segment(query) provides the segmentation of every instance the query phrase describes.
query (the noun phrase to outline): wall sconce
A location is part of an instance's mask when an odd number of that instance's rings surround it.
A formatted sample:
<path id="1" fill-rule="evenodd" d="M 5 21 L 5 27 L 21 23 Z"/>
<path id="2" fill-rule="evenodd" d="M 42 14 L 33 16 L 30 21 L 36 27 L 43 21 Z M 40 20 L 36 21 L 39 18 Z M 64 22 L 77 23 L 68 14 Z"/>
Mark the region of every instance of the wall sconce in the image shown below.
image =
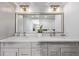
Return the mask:
<path id="1" fill-rule="evenodd" d="M 29 6 L 30 5 L 20 5 L 21 8 L 24 12 L 28 10 Z"/>
<path id="2" fill-rule="evenodd" d="M 57 9 L 61 6 L 59 5 L 50 5 L 50 6 L 53 11 L 57 11 Z"/>

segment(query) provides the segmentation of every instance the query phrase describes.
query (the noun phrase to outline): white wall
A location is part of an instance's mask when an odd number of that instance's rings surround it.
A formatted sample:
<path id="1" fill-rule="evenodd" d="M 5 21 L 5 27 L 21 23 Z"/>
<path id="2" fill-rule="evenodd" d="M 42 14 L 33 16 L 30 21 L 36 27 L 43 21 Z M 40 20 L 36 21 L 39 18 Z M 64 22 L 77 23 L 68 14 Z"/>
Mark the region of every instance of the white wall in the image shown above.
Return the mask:
<path id="1" fill-rule="evenodd" d="M 15 18 L 14 7 L 10 4 L 6 2 L 5 4 L 5 2 L 1 2 L 0 5 L 0 39 L 8 37 L 13 35 L 15 31 Z"/>
<path id="2" fill-rule="evenodd" d="M 70 36 L 72 38 L 78 38 L 79 40 L 79 3 L 76 2 L 72 3 L 74 2 L 70 3 L 67 3 L 65 7 L 64 8 L 64 18 L 65 22 L 64 20 L 65 24 L 65 32 L 66 36 Z"/>

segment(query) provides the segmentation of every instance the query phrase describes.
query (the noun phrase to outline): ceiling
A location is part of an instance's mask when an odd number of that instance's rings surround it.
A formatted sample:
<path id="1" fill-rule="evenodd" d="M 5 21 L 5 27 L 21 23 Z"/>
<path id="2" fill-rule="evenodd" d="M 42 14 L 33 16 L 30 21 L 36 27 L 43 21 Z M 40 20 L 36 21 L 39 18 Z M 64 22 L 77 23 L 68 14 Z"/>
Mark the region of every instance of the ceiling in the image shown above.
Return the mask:
<path id="1" fill-rule="evenodd" d="M 20 4 L 21 5 L 29 5 L 29 10 L 30 8 L 31 12 L 47 12 L 51 4 L 52 5 L 61 5 L 59 6 L 64 7 L 66 3 L 67 2 L 17 2 L 13 3 L 16 5 L 16 10 L 18 10 Z"/>

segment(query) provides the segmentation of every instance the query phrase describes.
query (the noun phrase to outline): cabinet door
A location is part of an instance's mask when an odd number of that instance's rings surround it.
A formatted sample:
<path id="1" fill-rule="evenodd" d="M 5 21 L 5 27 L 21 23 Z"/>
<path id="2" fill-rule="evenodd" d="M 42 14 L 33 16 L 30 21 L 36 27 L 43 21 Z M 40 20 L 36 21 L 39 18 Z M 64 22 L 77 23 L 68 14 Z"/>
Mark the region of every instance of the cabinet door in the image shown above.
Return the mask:
<path id="1" fill-rule="evenodd" d="M 3 43 L 2 47 L 1 48 L 1 55 L 8 56 L 16 56 L 14 55 L 19 56 L 28 56 L 29 55 L 30 57 L 31 53 L 31 44 L 28 42 L 19 42 L 15 43 L 9 42 L 7 43 Z"/>
<path id="2" fill-rule="evenodd" d="M 58 45 L 54 46 L 52 43 L 48 43 L 48 56 L 60 56 L 60 47 L 56 46 Z"/>
<path id="3" fill-rule="evenodd" d="M 5 48 L 3 52 L 3 56 L 16 56 L 16 53 L 17 49 L 11 48 L 7 48 L 9 47 Z"/>
<path id="4" fill-rule="evenodd" d="M 60 49 L 55 47 L 51 47 L 53 48 L 48 48 L 48 56 L 60 56 Z"/>
<path id="5" fill-rule="evenodd" d="M 21 56 L 31 56 L 31 43 L 27 42 L 22 42 L 24 43 L 19 43 L 18 51 L 18 55 Z"/>
<path id="6" fill-rule="evenodd" d="M 38 42 L 33 42 L 32 45 L 32 56 L 40 56 L 40 43 Z"/>
<path id="7" fill-rule="evenodd" d="M 1 43 L 1 55 L 4 56 L 16 56 L 17 48 L 14 48 L 12 43 L 7 43 L 9 42 L 5 43 Z"/>
<path id="8" fill-rule="evenodd" d="M 47 50 L 48 52 L 47 47 L 47 42 L 41 42 L 40 45 L 40 55 L 43 56 L 47 56 L 48 55 Z"/>
<path id="9" fill-rule="evenodd" d="M 77 47 L 64 47 L 62 48 L 61 49 L 61 55 L 64 56 L 79 56 L 79 48 Z"/>

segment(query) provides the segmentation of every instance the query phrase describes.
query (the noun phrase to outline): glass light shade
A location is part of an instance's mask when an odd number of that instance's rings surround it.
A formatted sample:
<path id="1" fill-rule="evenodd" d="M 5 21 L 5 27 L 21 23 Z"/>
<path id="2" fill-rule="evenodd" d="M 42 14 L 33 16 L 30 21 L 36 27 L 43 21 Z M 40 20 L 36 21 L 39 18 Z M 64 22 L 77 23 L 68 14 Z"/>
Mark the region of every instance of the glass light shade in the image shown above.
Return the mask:
<path id="1" fill-rule="evenodd" d="M 29 7 L 29 5 L 20 5 L 21 11 L 28 11 Z"/>
<path id="2" fill-rule="evenodd" d="M 52 12 L 62 12 L 62 8 L 58 5 L 51 5 L 50 8 Z"/>

